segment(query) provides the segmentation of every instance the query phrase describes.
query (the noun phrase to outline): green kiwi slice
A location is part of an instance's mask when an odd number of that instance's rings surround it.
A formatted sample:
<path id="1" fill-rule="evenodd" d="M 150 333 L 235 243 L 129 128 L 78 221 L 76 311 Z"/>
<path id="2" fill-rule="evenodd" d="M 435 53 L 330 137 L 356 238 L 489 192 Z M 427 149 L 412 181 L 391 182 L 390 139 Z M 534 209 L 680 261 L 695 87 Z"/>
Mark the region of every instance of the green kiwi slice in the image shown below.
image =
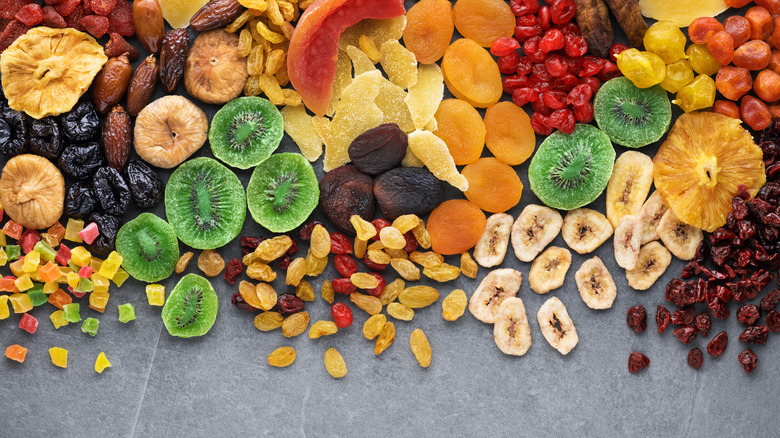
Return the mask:
<path id="1" fill-rule="evenodd" d="M 298 153 L 280 153 L 272 156 L 254 169 L 247 187 L 247 202 L 250 213 L 256 222 L 270 231 L 276 233 L 282 233 L 292 230 L 304 222 L 318 205 L 319 197 L 319 185 L 311 163 Z"/>
<path id="2" fill-rule="evenodd" d="M 170 293 L 166 301 L 161 314 L 165 327 L 172 336 L 187 338 L 201 336 L 207 333 L 214 324 L 218 310 L 218 298 L 210 282 L 205 278 L 195 274 L 187 274 L 180 280 Z"/>
<path id="3" fill-rule="evenodd" d="M 646 88 L 637 88 L 627 77 L 619 77 L 608 81 L 601 86 L 596 95 L 594 102 L 594 116 L 599 128 L 603 130 L 614 143 L 631 148 L 639 148 L 658 141 L 668 130 L 671 122 L 671 104 L 667 96 L 667 92 L 659 85 Z"/>
<path id="4" fill-rule="evenodd" d="M 529 181 L 531 189 L 542 202 L 552 208 L 569 210 L 581 207 L 595 200 L 606 188 L 613 169 L 616 153 L 607 135 L 597 128 L 587 124 L 577 124 L 572 134 L 566 134 L 556 131 L 542 142 L 529 165 Z"/>
<path id="5" fill-rule="evenodd" d="M 211 158 L 199 157 L 188 161 L 179 166 L 171 175 L 165 188 L 165 203 L 167 218 L 180 240 L 190 247 L 200 249 L 213 249 L 223 246 L 235 238 L 240 233 L 246 214 L 246 200 L 243 186 L 233 171 Z"/>
<path id="6" fill-rule="evenodd" d="M 213 119 L 209 131 L 209 140 L 214 156 L 230 166 L 242 169 L 246 169 L 256 166 L 264 161 L 278 148 L 284 133 L 282 116 L 274 104 L 264 98 L 256 97 L 241 97 L 231 101 L 218 110 Z"/>
<path id="7" fill-rule="evenodd" d="M 133 278 L 150 283 L 160 281 L 171 276 L 179 257 L 178 241 L 173 228 L 165 221 L 152 213 L 142 213 L 136 218 L 126 223 L 119 229 L 116 239 L 116 249 L 123 258 L 122 266 Z"/>

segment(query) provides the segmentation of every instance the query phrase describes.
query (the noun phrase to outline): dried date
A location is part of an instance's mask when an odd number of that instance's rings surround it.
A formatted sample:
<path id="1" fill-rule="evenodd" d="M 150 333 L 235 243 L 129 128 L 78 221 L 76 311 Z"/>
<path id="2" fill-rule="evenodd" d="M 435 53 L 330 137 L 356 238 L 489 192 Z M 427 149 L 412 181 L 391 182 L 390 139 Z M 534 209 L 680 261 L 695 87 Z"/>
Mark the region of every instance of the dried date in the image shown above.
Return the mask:
<path id="1" fill-rule="evenodd" d="M 109 166 L 121 172 L 126 166 L 132 145 L 132 125 L 130 117 L 121 105 L 116 105 L 107 116 L 103 127 L 102 136 L 103 150 Z"/>
<path id="2" fill-rule="evenodd" d="M 244 11 L 244 7 L 236 0 L 212 0 L 206 4 L 194 14 L 190 21 L 190 27 L 200 32 L 202 32 L 222 27 L 232 22 Z"/>
<path id="3" fill-rule="evenodd" d="M 161 53 L 160 68 L 160 79 L 167 91 L 171 92 L 175 89 L 183 74 L 186 59 L 189 47 L 189 32 L 188 28 L 168 30 L 164 35 Z"/>
<path id="4" fill-rule="evenodd" d="M 137 67 L 132 77 L 128 88 L 127 97 L 127 112 L 132 115 L 135 116 L 147 105 L 155 89 L 160 72 L 160 67 L 154 55 L 150 55 Z"/>
<path id="5" fill-rule="evenodd" d="M 101 71 L 94 80 L 92 98 L 95 109 L 98 113 L 104 114 L 119 103 L 127 90 L 132 74 L 132 68 L 126 53 L 118 57 L 109 59 L 106 63 Z"/>

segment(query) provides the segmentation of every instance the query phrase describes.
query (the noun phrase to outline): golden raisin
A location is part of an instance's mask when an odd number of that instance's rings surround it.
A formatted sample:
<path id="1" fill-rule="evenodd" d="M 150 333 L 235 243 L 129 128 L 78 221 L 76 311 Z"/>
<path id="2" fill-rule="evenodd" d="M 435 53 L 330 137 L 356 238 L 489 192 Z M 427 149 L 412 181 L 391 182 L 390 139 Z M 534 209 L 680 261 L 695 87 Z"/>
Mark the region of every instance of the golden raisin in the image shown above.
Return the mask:
<path id="1" fill-rule="evenodd" d="M 356 238 L 354 242 L 354 249 L 353 247 L 354 253 L 356 258 L 361 259 L 362 259 L 366 252 L 368 243 L 367 244 L 367 240 L 359 239 L 361 238 Z"/>
<path id="2" fill-rule="evenodd" d="M 259 261 L 253 261 L 247 268 L 246 272 L 247 276 L 255 280 L 267 282 L 271 282 L 275 280 L 277 275 L 275 271 L 267 264 L 263 263 Z"/>
<path id="3" fill-rule="evenodd" d="M 267 263 L 275 260 L 285 254 L 289 250 L 292 245 L 292 241 L 290 237 L 285 235 L 281 235 L 273 238 L 262 241 L 255 250 L 257 257 Z"/>
<path id="4" fill-rule="evenodd" d="M 439 292 L 430 286 L 418 285 L 416 286 L 412 286 L 403 290 L 398 297 L 399 302 L 411 308 L 423 308 L 435 302 L 439 297 Z"/>
<path id="5" fill-rule="evenodd" d="M 284 318 L 280 313 L 276 312 L 264 312 L 255 316 L 254 321 L 254 325 L 258 330 L 263 331 L 269 331 L 274 330 L 282 326 Z"/>
<path id="6" fill-rule="evenodd" d="M 379 298 L 383 305 L 387 305 L 393 302 L 400 294 L 404 290 L 405 286 L 405 282 L 399 278 L 386 285 L 382 293 Z"/>
<path id="7" fill-rule="evenodd" d="M 426 249 L 430 249 L 432 244 L 431 242 L 430 235 L 425 225 L 422 220 L 417 226 L 412 229 L 413 234 L 418 243 L 421 248 Z"/>
<path id="8" fill-rule="evenodd" d="M 180 275 L 187 267 L 194 255 L 194 253 L 190 251 L 183 253 L 179 259 L 175 267 L 175 272 Z"/>
<path id="9" fill-rule="evenodd" d="M 356 232 L 358 239 L 364 240 L 368 240 L 372 238 L 377 234 L 375 226 L 358 215 L 351 215 L 350 221 L 354 228 Z"/>
<path id="10" fill-rule="evenodd" d="M 446 263 L 442 263 L 441 265 L 431 268 L 423 268 L 423 275 L 436 281 L 441 282 L 446 282 L 454 280 L 460 275 L 460 269 L 452 265 Z"/>
<path id="11" fill-rule="evenodd" d="M 335 296 L 335 292 L 333 288 L 330 280 L 324 280 L 321 289 L 321 296 L 327 303 L 332 304 L 334 300 Z"/>
<path id="12" fill-rule="evenodd" d="M 468 303 L 467 297 L 464 291 L 459 289 L 455 289 L 442 301 L 442 315 L 445 320 L 450 321 L 456 321 L 464 312 Z"/>
<path id="13" fill-rule="evenodd" d="M 239 293 L 246 303 L 251 306 L 257 308 L 264 310 L 268 310 L 271 308 L 264 308 L 261 306 L 262 302 L 258 296 L 256 286 L 250 282 L 244 281 L 239 282 Z"/>
<path id="14" fill-rule="evenodd" d="M 331 246 L 331 241 L 329 233 L 323 225 L 317 224 L 312 231 L 310 242 L 310 247 L 312 254 L 316 257 L 322 258 L 327 257 L 330 252 Z"/>
<path id="15" fill-rule="evenodd" d="M 387 314 L 398 320 L 409 321 L 413 320 L 414 314 L 414 310 L 400 303 L 395 302 L 391 303 L 387 306 Z"/>
<path id="16" fill-rule="evenodd" d="M 296 296 L 304 301 L 314 301 L 315 295 L 313 288 L 309 282 L 305 280 L 301 280 L 296 289 Z"/>
<path id="17" fill-rule="evenodd" d="M 282 334 L 286 337 L 295 337 L 305 332 L 308 327 L 310 319 L 308 312 L 304 311 L 292 314 L 285 318 L 282 324 Z"/>
<path id="18" fill-rule="evenodd" d="M 409 260 L 402 259 L 398 258 L 393 258 L 391 261 L 391 265 L 396 271 L 404 280 L 411 281 L 416 281 L 421 278 L 420 274 L 420 270 Z"/>
<path id="19" fill-rule="evenodd" d="M 256 306 L 263 310 L 270 310 L 276 305 L 278 297 L 274 287 L 267 283 L 259 283 L 256 287 L 256 295 L 259 300 L 259 306 Z"/>
<path id="20" fill-rule="evenodd" d="M 328 372 L 332 377 L 336 378 L 340 378 L 345 376 L 347 372 L 346 364 L 343 358 L 339 352 L 333 348 L 329 348 L 324 355 L 324 361 L 325 367 Z"/>
<path id="21" fill-rule="evenodd" d="M 198 258 L 198 267 L 207 277 L 213 277 L 219 274 L 225 268 L 225 262 L 219 253 L 214 250 L 203 250 Z"/>
<path id="22" fill-rule="evenodd" d="M 410 231 L 420 223 L 421 219 L 417 216 L 413 214 L 407 214 L 397 217 L 392 223 L 392 227 L 396 228 L 403 234 L 404 234 Z"/>
<path id="23" fill-rule="evenodd" d="M 352 284 L 361 289 L 372 289 L 376 288 L 379 284 L 379 280 L 374 276 L 370 274 L 362 272 L 358 272 L 351 275 L 350 280 Z"/>
<path id="24" fill-rule="evenodd" d="M 368 251 L 368 258 L 373 262 L 378 264 L 385 265 L 390 263 L 392 259 L 390 255 L 381 250 L 372 249 Z"/>
<path id="25" fill-rule="evenodd" d="M 394 341 L 396 331 L 393 322 L 387 321 L 378 337 L 376 338 L 375 345 L 375 355 L 379 355 L 389 347 Z"/>
<path id="26" fill-rule="evenodd" d="M 326 335 L 331 335 L 337 333 L 338 329 L 337 325 L 332 321 L 328 321 L 322 320 L 314 323 L 309 330 L 309 335 L 310 339 L 316 339 Z"/>
<path id="27" fill-rule="evenodd" d="M 429 268 L 434 267 L 440 265 L 445 261 L 443 256 L 432 251 L 422 252 L 415 251 L 409 254 L 410 260 L 424 267 Z"/>
<path id="28" fill-rule="evenodd" d="M 426 368 L 430 365 L 432 356 L 432 350 L 426 336 L 422 330 L 418 328 L 413 331 L 410 336 L 410 347 L 420 366 Z"/>
<path id="29" fill-rule="evenodd" d="M 462 252 L 461 257 L 460 267 L 461 271 L 466 277 L 474 279 L 477 277 L 478 271 L 478 265 L 468 252 Z"/>
<path id="30" fill-rule="evenodd" d="M 387 321 L 385 315 L 380 313 L 370 316 L 366 321 L 363 326 L 363 334 L 367 339 L 372 340 L 376 338 L 382 331 Z"/>
<path id="31" fill-rule="evenodd" d="M 354 303 L 357 307 L 365 311 L 370 315 L 374 315 L 380 313 L 382 310 L 382 304 L 379 298 L 375 297 L 371 295 L 366 295 L 355 292 L 350 295 L 350 301 Z"/>
<path id="32" fill-rule="evenodd" d="M 269 354 L 268 359 L 268 364 L 275 367 L 286 367 L 290 365 L 294 362 L 296 358 L 296 354 L 295 350 L 291 347 L 280 347 Z"/>
<path id="33" fill-rule="evenodd" d="M 380 232 L 380 240 L 383 245 L 387 248 L 394 249 L 403 249 L 406 245 L 406 240 L 401 231 L 394 227 L 389 226 L 384 228 Z"/>
<path id="34" fill-rule="evenodd" d="M 306 266 L 307 268 L 306 275 L 314 277 L 319 276 L 324 271 L 327 266 L 328 262 L 328 257 L 317 257 L 313 255 L 311 248 L 309 248 L 306 258 Z"/>
<path id="35" fill-rule="evenodd" d="M 287 285 L 297 286 L 305 275 L 307 270 L 306 261 L 304 257 L 300 257 L 293 260 L 288 267 L 285 281 Z"/>

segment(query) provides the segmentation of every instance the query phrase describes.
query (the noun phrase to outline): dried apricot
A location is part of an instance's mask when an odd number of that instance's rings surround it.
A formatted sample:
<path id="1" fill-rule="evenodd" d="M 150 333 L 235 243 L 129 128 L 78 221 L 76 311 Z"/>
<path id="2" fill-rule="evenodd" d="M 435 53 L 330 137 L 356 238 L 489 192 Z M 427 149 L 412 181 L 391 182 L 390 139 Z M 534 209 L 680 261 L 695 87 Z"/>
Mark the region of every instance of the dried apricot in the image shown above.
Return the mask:
<path id="1" fill-rule="evenodd" d="M 487 108 L 484 119 L 486 131 L 485 141 L 488 148 L 498 160 L 512 166 L 525 162 L 533 153 L 536 143 L 535 133 L 531 125 L 529 116 L 522 108 L 509 101 L 504 101 Z"/>
<path id="2" fill-rule="evenodd" d="M 747 42 L 736 48 L 734 57 L 732 62 L 735 66 L 745 68 L 749 70 L 761 70 L 765 68 L 769 65 L 771 58 L 771 47 L 764 41 L 753 40 Z"/>
<path id="3" fill-rule="evenodd" d="M 502 0 L 458 0 L 453 7 L 453 15 L 455 26 L 460 34 L 475 41 L 484 47 L 490 47 L 495 40 L 504 37 L 510 37 L 514 34 L 516 19 L 507 2 Z"/>
<path id="4" fill-rule="evenodd" d="M 486 217 L 480 208 L 468 200 L 454 199 L 445 202 L 431 212 L 426 229 L 430 235 L 433 251 L 445 255 L 459 254 L 473 247 L 482 235 L 486 222 Z"/>
<path id="5" fill-rule="evenodd" d="M 481 155 L 485 144 L 486 128 L 481 116 L 473 106 L 467 102 L 457 99 L 446 99 L 441 102 L 435 114 L 435 118 L 437 122 L 437 128 L 433 133 L 445 142 L 456 165 L 465 165 L 475 162 Z"/>
<path id="6" fill-rule="evenodd" d="M 768 10 L 761 6 L 753 6 L 745 12 L 744 16 L 750 24 L 751 32 L 750 38 L 753 40 L 763 40 L 769 37 L 772 32 L 774 24 L 772 16 Z"/>
<path id="7" fill-rule="evenodd" d="M 780 74 L 777 73 L 771 70 L 762 70 L 756 77 L 753 84 L 753 90 L 759 98 L 766 102 L 774 102 L 780 99 Z"/>
<path id="8" fill-rule="evenodd" d="M 442 69 L 445 83 L 454 96 L 468 102 L 477 108 L 485 108 L 497 103 L 504 91 L 498 66 L 488 51 L 472 40 L 463 38 L 452 43 L 445 51 L 442 62 Z"/>
<path id="9" fill-rule="evenodd" d="M 510 166 L 492 157 L 484 157 L 464 167 L 462 173 L 469 182 L 469 188 L 464 193 L 467 199 L 482 209 L 492 213 L 499 213 L 504 212 L 517 205 L 522 194 L 523 186 L 515 170 Z"/>
<path id="10" fill-rule="evenodd" d="M 414 53 L 418 61 L 423 64 L 432 64 L 441 58 L 451 41 L 454 30 L 454 25 L 451 2 L 447 0 L 421 0 L 408 10 L 406 16 L 407 21 L 403 34 L 404 44 L 408 50 Z"/>

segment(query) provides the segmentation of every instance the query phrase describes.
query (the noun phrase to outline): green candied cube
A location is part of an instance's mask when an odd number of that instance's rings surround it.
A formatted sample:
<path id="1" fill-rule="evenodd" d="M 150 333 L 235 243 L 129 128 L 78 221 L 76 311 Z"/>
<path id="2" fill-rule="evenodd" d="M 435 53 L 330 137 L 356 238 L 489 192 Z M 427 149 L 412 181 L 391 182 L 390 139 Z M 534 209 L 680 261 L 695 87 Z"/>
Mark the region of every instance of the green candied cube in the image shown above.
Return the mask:
<path id="1" fill-rule="evenodd" d="M 119 314 L 119 322 L 126 323 L 130 321 L 135 320 L 135 315 L 134 306 L 130 303 L 126 303 L 118 306 Z"/>
<path id="2" fill-rule="evenodd" d="M 93 290 L 93 284 L 91 280 L 81 277 L 80 276 L 78 285 L 74 288 L 73 287 L 73 291 L 79 293 L 83 293 L 92 292 Z"/>
<path id="3" fill-rule="evenodd" d="M 62 310 L 64 319 L 70 323 L 75 323 L 81 321 L 80 312 L 80 305 L 77 303 L 72 303 L 68 304 L 64 304 Z"/>
<path id="4" fill-rule="evenodd" d="M 9 245 L 4 248 L 8 257 L 8 262 L 14 261 L 19 259 L 21 255 L 21 246 L 17 245 Z"/>
<path id="5" fill-rule="evenodd" d="M 42 240 L 35 243 L 34 250 L 40 253 L 43 260 L 50 261 L 54 261 L 56 256 L 56 252 L 49 244 Z"/>
<path id="6" fill-rule="evenodd" d="M 99 324 L 99 320 L 94 318 L 90 317 L 84 320 L 81 327 L 81 331 L 90 335 L 94 337 L 97 333 Z"/>
<path id="7" fill-rule="evenodd" d="M 33 306 L 40 306 L 48 301 L 48 297 L 43 291 L 43 285 L 36 283 L 34 287 L 26 291 L 32 302 Z"/>

